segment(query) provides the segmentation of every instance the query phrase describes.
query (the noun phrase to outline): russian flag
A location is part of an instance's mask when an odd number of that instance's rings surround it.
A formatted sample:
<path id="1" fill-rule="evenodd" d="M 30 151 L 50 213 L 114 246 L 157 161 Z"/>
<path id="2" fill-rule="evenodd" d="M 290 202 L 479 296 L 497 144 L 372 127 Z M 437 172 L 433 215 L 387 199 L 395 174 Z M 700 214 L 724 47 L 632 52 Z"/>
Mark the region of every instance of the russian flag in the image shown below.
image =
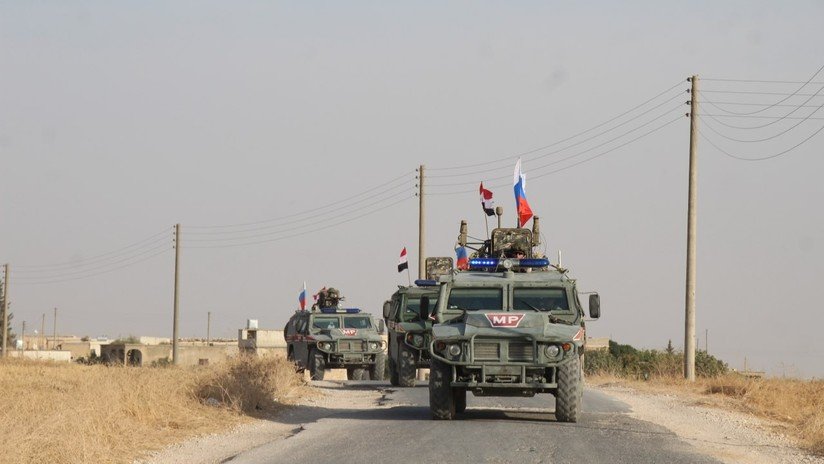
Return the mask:
<path id="1" fill-rule="evenodd" d="M 493 193 L 489 190 L 485 189 L 482 182 L 480 184 L 480 200 L 484 211 L 488 216 L 492 216 L 495 214 L 494 209 Z"/>
<path id="2" fill-rule="evenodd" d="M 454 250 L 456 251 L 457 261 L 456 266 L 457 264 L 457 269 L 464 270 L 468 269 L 468 258 L 467 251 L 465 247 L 458 247 Z"/>
<path id="3" fill-rule="evenodd" d="M 303 287 L 303 288 L 299 296 L 298 300 L 302 311 L 305 310 L 306 300 L 306 283 L 304 280 Z"/>
<path id="4" fill-rule="evenodd" d="M 514 175 L 514 191 L 516 203 L 516 210 L 518 217 L 518 227 L 523 227 L 533 215 L 533 213 L 528 203 L 525 192 L 525 176 L 521 171 L 521 160 L 519 158 L 516 164 Z"/>

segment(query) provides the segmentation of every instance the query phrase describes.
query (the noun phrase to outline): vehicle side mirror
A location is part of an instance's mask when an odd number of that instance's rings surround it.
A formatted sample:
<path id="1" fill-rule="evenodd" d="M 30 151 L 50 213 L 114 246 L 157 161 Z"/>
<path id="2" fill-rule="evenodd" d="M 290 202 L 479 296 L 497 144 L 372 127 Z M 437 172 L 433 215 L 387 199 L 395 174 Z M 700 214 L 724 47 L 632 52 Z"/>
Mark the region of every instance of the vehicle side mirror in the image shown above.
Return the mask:
<path id="1" fill-rule="evenodd" d="M 383 305 L 383 316 L 384 318 L 388 318 L 390 314 L 391 308 L 391 302 L 389 301 L 385 301 Z"/>
<path id="2" fill-rule="evenodd" d="M 430 313 L 430 307 L 429 309 L 430 303 L 428 296 L 422 296 L 420 300 L 419 310 L 420 318 L 424 321 L 428 320 Z"/>
<path id="3" fill-rule="evenodd" d="M 600 297 L 598 293 L 594 294 L 589 294 L 589 314 L 591 318 L 596 319 L 600 318 Z"/>
<path id="4" fill-rule="evenodd" d="M 384 334 L 385 332 L 385 322 L 383 319 L 379 319 L 377 322 L 378 326 L 378 333 L 380 334 Z"/>

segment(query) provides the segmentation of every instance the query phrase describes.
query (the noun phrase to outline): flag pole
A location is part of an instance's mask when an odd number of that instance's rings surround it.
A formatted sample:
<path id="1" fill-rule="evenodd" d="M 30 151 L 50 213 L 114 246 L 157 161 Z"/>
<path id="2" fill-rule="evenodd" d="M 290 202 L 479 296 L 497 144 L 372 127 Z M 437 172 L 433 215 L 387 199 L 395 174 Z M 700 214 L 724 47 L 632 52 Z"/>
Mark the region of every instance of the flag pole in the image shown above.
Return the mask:
<path id="1" fill-rule="evenodd" d="M 411 287 L 411 277 L 410 272 L 408 267 L 405 269 L 407 270 L 407 274 L 409 287 Z"/>

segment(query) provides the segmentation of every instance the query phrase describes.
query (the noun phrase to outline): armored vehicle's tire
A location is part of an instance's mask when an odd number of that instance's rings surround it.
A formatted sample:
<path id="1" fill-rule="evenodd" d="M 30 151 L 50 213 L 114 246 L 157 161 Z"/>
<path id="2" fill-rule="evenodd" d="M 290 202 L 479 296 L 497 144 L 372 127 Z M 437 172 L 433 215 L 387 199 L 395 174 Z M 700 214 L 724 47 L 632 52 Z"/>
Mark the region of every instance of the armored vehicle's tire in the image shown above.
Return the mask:
<path id="1" fill-rule="evenodd" d="M 389 360 L 389 372 L 390 384 L 393 386 L 400 386 L 398 372 L 394 358 L 390 357 Z"/>
<path id="2" fill-rule="evenodd" d="M 467 394 L 466 390 L 462 389 L 455 388 L 453 391 L 455 405 L 455 409 L 456 413 L 463 413 L 466 409 L 466 402 Z"/>
<path id="3" fill-rule="evenodd" d="M 399 347 L 399 356 L 398 373 L 399 385 L 405 387 L 414 387 L 416 379 L 417 369 L 415 361 L 415 355 L 413 351 L 404 344 L 400 342 Z"/>
<path id="4" fill-rule="evenodd" d="M 310 374 L 311 380 L 323 380 L 325 373 L 325 360 L 322 353 L 321 353 L 314 348 L 310 350 L 309 357 L 309 364 Z"/>
<path id="5" fill-rule="evenodd" d="M 433 358 L 431 362 L 429 385 L 429 390 L 430 408 L 433 419 L 440 420 L 452 420 L 455 416 L 456 412 L 455 395 L 450 385 L 452 374 L 451 366 L 443 363 Z"/>
<path id="6" fill-rule="evenodd" d="M 347 380 L 363 380 L 365 375 L 365 370 L 362 368 L 355 368 L 349 367 L 351 368 L 347 368 Z"/>
<path id="7" fill-rule="evenodd" d="M 557 377 L 558 387 L 556 395 L 556 402 L 555 415 L 557 420 L 561 422 L 577 422 L 579 413 L 581 408 L 583 384 L 582 382 L 581 361 L 578 356 L 573 356 L 570 360 L 560 365 L 558 369 L 558 373 Z"/>
<path id="8" fill-rule="evenodd" d="M 380 381 L 384 380 L 385 376 L 386 362 L 386 357 L 385 353 L 381 352 L 375 355 L 375 363 L 369 369 L 369 374 L 370 380 L 376 381 L 374 380 Z"/>

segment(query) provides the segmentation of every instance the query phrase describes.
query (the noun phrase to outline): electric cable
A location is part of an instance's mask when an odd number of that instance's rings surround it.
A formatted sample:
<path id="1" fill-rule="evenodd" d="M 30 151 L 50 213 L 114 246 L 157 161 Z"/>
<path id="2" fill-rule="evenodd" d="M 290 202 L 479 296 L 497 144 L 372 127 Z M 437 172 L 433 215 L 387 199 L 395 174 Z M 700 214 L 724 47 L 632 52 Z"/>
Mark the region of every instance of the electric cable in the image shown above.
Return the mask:
<path id="1" fill-rule="evenodd" d="M 488 162 L 468 164 L 458 166 L 435 168 L 427 168 L 427 170 L 437 171 L 444 170 L 448 170 L 463 169 L 469 167 L 478 167 L 502 162 L 514 159 L 534 153 L 555 146 L 559 144 L 573 139 L 581 135 L 588 133 L 620 118 L 668 93 L 677 87 L 684 85 L 684 81 L 682 80 L 665 90 L 637 105 L 608 120 L 603 122 L 583 131 L 545 146 L 494 160 Z"/>
<path id="2" fill-rule="evenodd" d="M 718 146 L 701 132 L 700 127 L 698 130 L 699 135 L 712 146 L 725 155 L 740 161 L 762 161 L 778 157 L 790 152 L 807 142 L 823 130 L 824 130 L 824 125 L 809 136 L 790 148 L 774 154 L 755 158 L 747 157 L 730 153 Z"/>
<path id="3" fill-rule="evenodd" d="M 103 264 L 89 269 L 73 269 L 62 271 L 53 270 L 49 272 L 50 275 L 21 276 L 17 276 L 15 280 L 28 281 L 45 280 L 63 276 L 81 274 L 89 272 L 93 272 L 110 267 L 153 252 L 163 249 L 167 249 L 172 245 L 167 243 L 143 251 L 110 263 Z"/>
<path id="4" fill-rule="evenodd" d="M 681 92 L 659 104 L 623 122 L 597 134 L 579 141 L 573 144 L 557 150 L 542 154 L 537 156 L 523 159 L 526 161 L 533 161 L 566 151 L 566 150 L 585 143 L 621 127 L 641 117 L 682 96 Z M 450 178 L 467 176 L 479 174 L 498 170 L 501 167 L 497 167 L 458 174 L 434 175 L 425 175 L 427 179 L 432 178 Z"/>
<path id="5" fill-rule="evenodd" d="M 306 231 L 290 235 L 264 240 L 252 242 L 235 244 L 203 245 L 190 246 L 182 245 L 182 249 L 201 248 L 228 248 L 249 246 L 278 241 L 299 236 L 302 236 L 313 233 L 350 222 L 379 212 L 413 198 L 415 197 L 407 197 L 392 203 L 365 213 L 361 215 L 343 221 Z"/>
<path id="6" fill-rule="evenodd" d="M 307 224 L 299 226 L 271 232 L 249 235 L 241 235 L 228 237 L 210 238 L 188 238 L 184 241 L 187 243 L 194 242 L 220 242 L 242 240 L 271 236 L 302 229 L 317 227 L 317 224 Z M 413 190 L 412 188 L 408 188 L 408 189 L 380 199 L 380 200 L 365 205 L 362 207 L 368 207 L 377 205 L 400 195 L 407 194 Z M 336 219 L 350 215 L 354 211 L 350 211 L 334 216 L 330 216 L 324 219 Z"/>
<path id="7" fill-rule="evenodd" d="M 398 181 L 408 176 L 412 172 L 405 172 L 405 173 L 387 181 L 356 194 L 328 204 L 318 207 L 287 215 L 272 218 L 260 221 L 221 225 L 191 226 L 186 225 L 188 230 L 190 228 L 195 229 L 232 228 L 250 226 L 254 226 L 305 215 L 335 206 L 354 199 L 367 193 L 374 191 Z"/>
<path id="8" fill-rule="evenodd" d="M 132 266 L 146 261 L 169 251 L 172 248 L 165 248 L 165 249 L 133 262 L 114 268 L 104 271 L 81 276 L 62 279 L 28 282 L 19 282 L 18 285 L 39 285 L 57 283 L 78 280 L 87 278 L 106 274 Z"/>
<path id="9" fill-rule="evenodd" d="M 682 109 L 683 105 L 679 104 L 671 109 L 642 124 L 615 137 L 599 144 L 581 151 L 572 155 L 561 158 L 539 166 L 530 168 L 531 172 L 534 172 L 574 158 L 620 139 L 656 121 L 677 110 Z M 451 187 L 461 185 L 473 185 L 477 183 L 476 181 L 471 181 L 467 182 L 460 182 L 445 184 L 426 184 L 430 187 Z M 484 181 L 498 181 L 510 177 L 510 175 L 505 175 L 486 179 Z"/>

